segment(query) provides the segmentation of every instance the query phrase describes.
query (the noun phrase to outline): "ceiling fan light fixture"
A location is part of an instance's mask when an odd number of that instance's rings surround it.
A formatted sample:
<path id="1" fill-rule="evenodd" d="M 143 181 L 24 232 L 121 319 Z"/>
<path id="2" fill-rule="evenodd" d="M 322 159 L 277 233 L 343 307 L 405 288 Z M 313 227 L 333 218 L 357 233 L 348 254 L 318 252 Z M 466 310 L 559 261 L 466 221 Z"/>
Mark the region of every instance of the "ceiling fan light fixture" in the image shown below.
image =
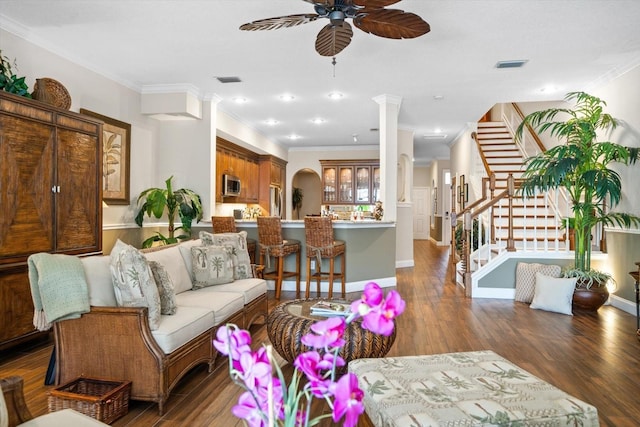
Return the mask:
<path id="1" fill-rule="evenodd" d="M 346 15 L 343 11 L 339 10 L 334 10 L 329 13 L 328 17 L 330 21 L 333 26 L 339 26 L 343 24 L 345 17 L 346 19 Z"/>

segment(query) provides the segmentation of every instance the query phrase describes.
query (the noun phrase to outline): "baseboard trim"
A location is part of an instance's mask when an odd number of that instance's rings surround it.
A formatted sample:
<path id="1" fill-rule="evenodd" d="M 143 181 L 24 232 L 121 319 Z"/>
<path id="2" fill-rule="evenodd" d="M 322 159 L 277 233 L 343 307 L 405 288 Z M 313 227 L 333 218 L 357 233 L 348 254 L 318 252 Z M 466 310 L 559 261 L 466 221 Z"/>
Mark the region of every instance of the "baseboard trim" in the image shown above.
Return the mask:
<path id="1" fill-rule="evenodd" d="M 411 260 L 404 260 L 396 261 L 396 269 L 399 268 L 415 267 L 414 266 L 415 264 L 413 259 L 409 259 Z"/>

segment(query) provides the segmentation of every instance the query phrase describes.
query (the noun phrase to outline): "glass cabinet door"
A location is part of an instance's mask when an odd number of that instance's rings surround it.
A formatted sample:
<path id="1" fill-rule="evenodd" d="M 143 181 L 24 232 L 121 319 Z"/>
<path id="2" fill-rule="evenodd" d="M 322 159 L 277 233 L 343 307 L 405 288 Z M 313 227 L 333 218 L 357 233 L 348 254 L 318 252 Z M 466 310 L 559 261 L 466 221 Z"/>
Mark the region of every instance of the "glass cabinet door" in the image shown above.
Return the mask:
<path id="1" fill-rule="evenodd" d="M 380 172 L 380 167 L 376 166 L 372 168 L 373 179 L 372 182 L 372 197 L 371 202 L 374 203 L 377 201 L 381 201 L 380 188 L 381 177 Z"/>
<path id="2" fill-rule="evenodd" d="M 354 203 L 353 188 L 353 167 L 339 167 L 339 186 L 340 184 L 339 201 L 341 203 Z"/>
<path id="3" fill-rule="evenodd" d="M 323 201 L 326 203 L 335 203 L 337 200 L 336 194 L 337 192 L 336 171 L 336 167 L 324 167 L 323 170 L 323 186 L 324 184 L 323 193 Z"/>
<path id="4" fill-rule="evenodd" d="M 357 166 L 356 169 L 356 187 L 355 185 L 356 193 L 356 203 L 370 203 L 370 170 L 369 166 Z"/>

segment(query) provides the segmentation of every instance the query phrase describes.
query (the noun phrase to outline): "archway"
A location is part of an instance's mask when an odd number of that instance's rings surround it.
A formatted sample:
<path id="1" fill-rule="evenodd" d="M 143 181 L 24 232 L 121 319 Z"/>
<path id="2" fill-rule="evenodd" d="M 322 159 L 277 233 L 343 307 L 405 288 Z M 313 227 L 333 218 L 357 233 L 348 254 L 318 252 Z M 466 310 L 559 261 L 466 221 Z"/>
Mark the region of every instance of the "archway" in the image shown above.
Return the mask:
<path id="1" fill-rule="evenodd" d="M 292 219 L 300 219 L 307 215 L 318 215 L 321 213 L 322 199 L 322 186 L 320 177 L 316 172 L 311 169 L 301 169 L 293 175 L 292 183 L 292 187 L 290 194 L 293 194 L 293 188 L 300 188 L 303 196 L 301 207 L 299 211 L 294 211 L 292 208 Z"/>

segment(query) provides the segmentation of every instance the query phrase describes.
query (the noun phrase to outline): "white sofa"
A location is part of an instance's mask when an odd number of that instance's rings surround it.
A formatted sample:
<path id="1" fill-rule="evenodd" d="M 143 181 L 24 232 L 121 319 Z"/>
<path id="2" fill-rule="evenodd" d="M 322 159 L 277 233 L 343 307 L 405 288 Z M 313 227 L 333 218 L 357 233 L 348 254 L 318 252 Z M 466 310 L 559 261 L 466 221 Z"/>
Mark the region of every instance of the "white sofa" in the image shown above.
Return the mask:
<path id="1" fill-rule="evenodd" d="M 150 330 L 146 307 L 117 307 L 110 269 L 111 256 L 86 257 L 82 259 L 89 290 L 90 311 L 79 318 L 54 322 L 55 346 L 57 363 L 56 384 L 64 384 L 80 376 L 132 381 L 131 399 L 158 402 L 160 415 L 164 412 L 164 405 L 172 389 L 185 374 L 198 364 L 207 364 L 209 371 L 214 370 L 217 352 L 212 344 L 217 326 L 232 322 L 247 329 L 259 318 L 265 319 L 268 311 L 265 279 L 253 278 L 192 290 L 190 267 L 184 256 L 191 246 L 201 245 L 198 239 L 142 252 L 149 261 L 156 261 L 163 266 L 173 282 L 177 311 L 172 315 L 162 315 L 157 330 Z"/>

